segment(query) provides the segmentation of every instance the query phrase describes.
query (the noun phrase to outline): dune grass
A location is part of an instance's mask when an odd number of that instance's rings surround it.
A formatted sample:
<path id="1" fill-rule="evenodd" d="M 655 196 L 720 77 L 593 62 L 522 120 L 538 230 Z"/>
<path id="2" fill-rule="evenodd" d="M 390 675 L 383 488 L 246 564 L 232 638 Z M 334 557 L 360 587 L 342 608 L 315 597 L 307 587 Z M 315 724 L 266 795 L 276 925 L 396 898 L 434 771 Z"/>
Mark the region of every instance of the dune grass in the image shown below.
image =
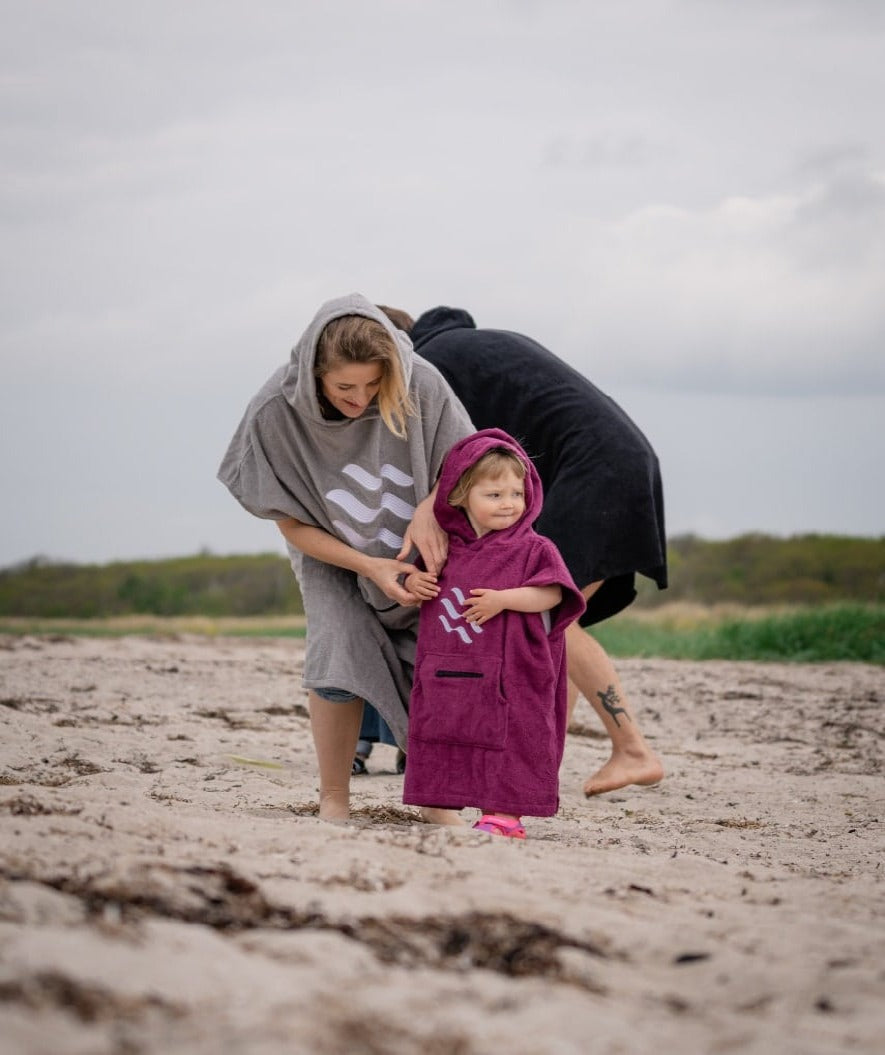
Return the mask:
<path id="1" fill-rule="evenodd" d="M 618 657 L 654 657 L 701 660 L 710 659 L 811 662 L 852 661 L 885 664 L 885 606 L 847 604 L 829 606 L 780 609 L 699 608 L 695 606 L 665 606 L 653 612 L 625 613 L 595 628 L 593 633 L 610 655 Z"/>

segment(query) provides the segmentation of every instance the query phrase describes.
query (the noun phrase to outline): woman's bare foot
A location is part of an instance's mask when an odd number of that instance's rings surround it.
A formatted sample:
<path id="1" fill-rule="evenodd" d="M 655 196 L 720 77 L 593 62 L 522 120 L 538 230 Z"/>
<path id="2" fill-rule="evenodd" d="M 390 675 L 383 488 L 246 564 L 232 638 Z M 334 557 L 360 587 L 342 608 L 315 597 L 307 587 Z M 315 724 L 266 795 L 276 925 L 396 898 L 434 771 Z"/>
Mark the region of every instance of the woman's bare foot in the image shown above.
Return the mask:
<path id="1" fill-rule="evenodd" d="M 453 810 L 431 807 L 420 807 L 420 814 L 421 820 L 425 823 L 449 826 L 465 826 L 465 822 L 461 817 L 459 813 Z"/>
<path id="2" fill-rule="evenodd" d="M 349 790 L 341 791 L 337 790 L 325 792 L 321 790 L 319 798 L 319 818 L 326 821 L 335 822 L 348 821 L 350 816 L 349 803 Z"/>
<path id="3" fill-rule="evenodd" d="M 619 789 L 631 785 L 650 786 L 658 783 L 663 779 L 664 773 L 662 762 L 654 752 L 646 746 L 643 752 L 631 752 L 615 749 L 607 763 L 585 781 L 583 788 L 585 796 L 589 797 Z"/>

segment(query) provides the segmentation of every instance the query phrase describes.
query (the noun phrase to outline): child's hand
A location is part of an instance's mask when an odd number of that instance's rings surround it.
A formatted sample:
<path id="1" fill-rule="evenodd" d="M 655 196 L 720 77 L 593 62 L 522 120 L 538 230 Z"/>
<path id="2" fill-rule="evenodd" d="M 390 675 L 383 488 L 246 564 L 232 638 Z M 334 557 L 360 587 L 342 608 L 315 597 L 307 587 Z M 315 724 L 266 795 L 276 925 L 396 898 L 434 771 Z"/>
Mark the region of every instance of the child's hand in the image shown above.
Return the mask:
<path id="1" fill-rule="evenodd" d="M 500 591 L 480 588 L 470 590 L 470 597 L 464 601 L 464 618 L 470 623 L 481 625 L 502 611 L 504 607 L 503 599 Z"/>
<path id="2" fill-rule="evenodd" d="M 440 588 L 437 583 L 437 577 L 426 571 L 416 571 L 406 576 L 404 580 L 404 586 L 419 602 L 432 599 L 438 595 Z"/>

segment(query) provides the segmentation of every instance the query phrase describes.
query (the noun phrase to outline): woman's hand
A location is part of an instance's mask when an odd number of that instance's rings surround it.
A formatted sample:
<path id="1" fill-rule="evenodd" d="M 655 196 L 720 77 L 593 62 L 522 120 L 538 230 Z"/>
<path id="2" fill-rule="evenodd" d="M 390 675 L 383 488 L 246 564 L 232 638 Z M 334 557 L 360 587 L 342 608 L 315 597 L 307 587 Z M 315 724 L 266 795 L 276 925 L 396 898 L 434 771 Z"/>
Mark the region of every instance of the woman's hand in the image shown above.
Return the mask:
<path id="1" fill-rule="evenodd" d="M 355 549 L 322 529 L 301 523 L 291 517 L 277 522 L 278 527 L 283 535 L 295 548 L 316 559 L 353 572 L 370 580 L 390 599 L 405 606 L 415 606 L 417 598 L 401 586 L 398 580 L 402 576 L 419 571 L 414 565 L 397 559 L 370 557 Z"/>
<path id="2" fill-rule="evenodd" d="M 436 487 L 428 496 L 417 505 L 412 520 L 405 533 L 402 547 L 396 559 L 403 562 L 414 549 L 418 550 L 428 571 L 437 576 L 445 565 L 448 551 L 448 536 L 439 525 L 433 513 L 433 504 Z"/>
<path id="3" fill-rule="evenodd" d="M 369 558 L 365 573 L 365 577 L 375 584 L 388 598 L 404 606 L 415 606 L 418 602 L 417 597 L 406 589 L 400 584 L 399 579 L 404 575 L 418 574 L 418 569 L 412 564 L 402 562 L 398 559 L 379 558 Z"/>

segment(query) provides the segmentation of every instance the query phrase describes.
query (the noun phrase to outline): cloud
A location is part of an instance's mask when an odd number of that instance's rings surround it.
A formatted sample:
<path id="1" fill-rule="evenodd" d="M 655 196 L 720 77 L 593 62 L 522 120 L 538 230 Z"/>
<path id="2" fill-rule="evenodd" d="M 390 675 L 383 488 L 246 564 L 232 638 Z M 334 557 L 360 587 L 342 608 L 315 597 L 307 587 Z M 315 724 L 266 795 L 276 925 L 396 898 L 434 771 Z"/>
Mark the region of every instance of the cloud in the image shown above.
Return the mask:
<path id="1" fill-rule="evenodd" d="M 603 350 L 612 377 L 642 377 L 649 384 L 670 389 L 795 394 L 814 392 L 866 393 L 885 390 L 885 362 L 880 352 L 885 345 L 885 184 L 880 174 L 869 170 L 830 178 L 790 194 L 726 198 L 708 210 L 649 205 L 617 223 L 594 222 L 583 225 L 577 277 L 568 290 L 575 298 L 563 337 L 580 367 L 583 346 Z"/>

